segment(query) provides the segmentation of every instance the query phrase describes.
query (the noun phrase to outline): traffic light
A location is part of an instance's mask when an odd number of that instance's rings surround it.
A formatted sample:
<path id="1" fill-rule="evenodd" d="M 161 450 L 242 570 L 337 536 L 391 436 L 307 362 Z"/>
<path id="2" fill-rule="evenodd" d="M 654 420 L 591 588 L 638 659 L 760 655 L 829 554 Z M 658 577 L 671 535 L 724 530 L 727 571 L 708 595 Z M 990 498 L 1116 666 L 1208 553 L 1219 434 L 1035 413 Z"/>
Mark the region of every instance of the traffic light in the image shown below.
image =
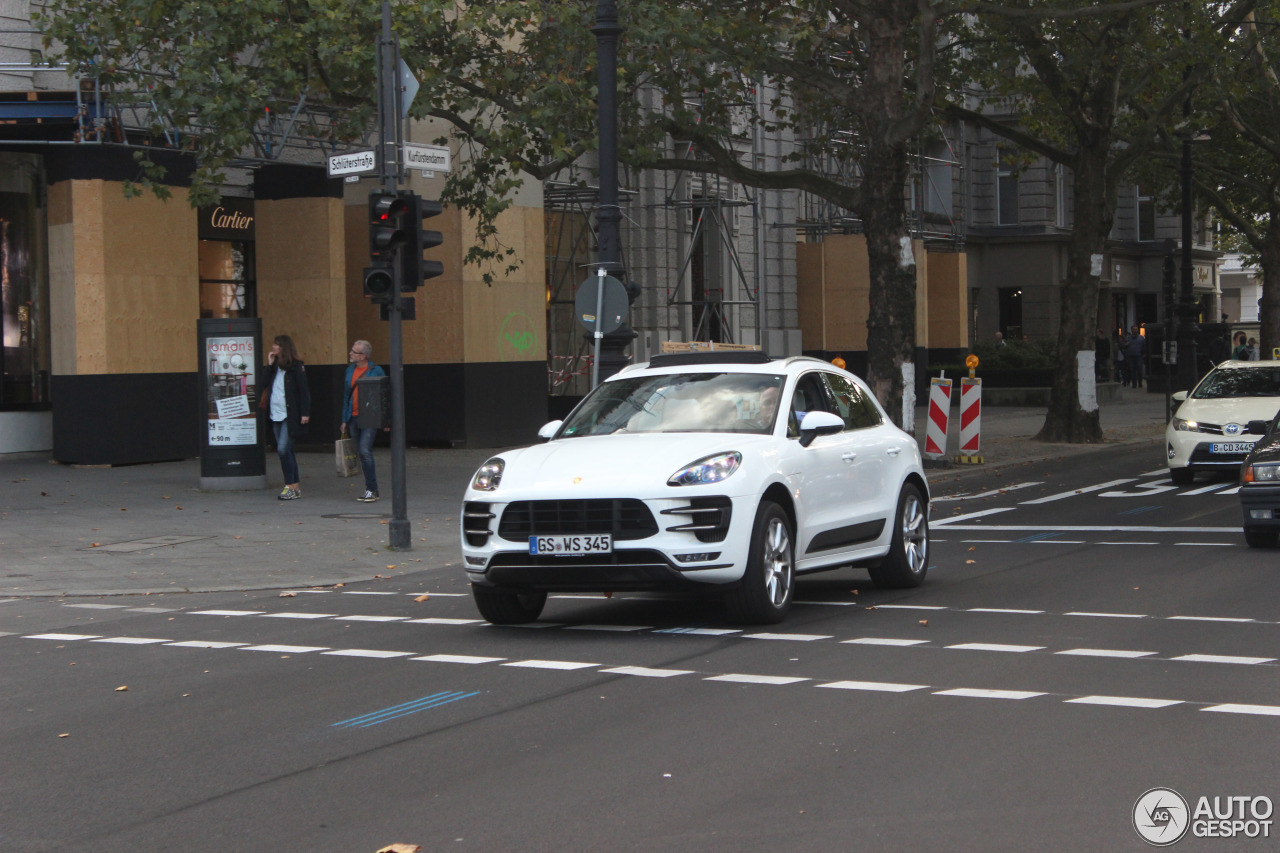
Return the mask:
<path id="1" fill-rule="evenodd" d="M 394 294 L 394 270 L 393 265 L 390 261 L 376 260 L 373 265 L 363 270 L 364 295 L 374 303 L 386 305 L 392 302 Z"/>
<path id="2" fill-rule="evenodd" d="M 405 197 L 387 192 L 372 192 L 369 197 L 369 225 L 370 255 L 374 261 L 389 261 L 395 250 L 406 244 L 409 238 L 408 225 L 411 221 L 407 216 L 410 205 Z"/>
<path id="3" fill-rule="evenodd" d="M 425 280 L 442 275 L 444 270 L 441 261 L 423 259 L 423 251 L 441 245 L 444 236 L 438 231 L 421 228 L 423 221 L 442 213 L 442 206 L 439 201 L 422 198 L 410 192 L 404 197 L 408 204 L 406 218 L 406 241 L 401 253 L 402 273 L 401 290 L 407 292 L 416 291 Z"/>

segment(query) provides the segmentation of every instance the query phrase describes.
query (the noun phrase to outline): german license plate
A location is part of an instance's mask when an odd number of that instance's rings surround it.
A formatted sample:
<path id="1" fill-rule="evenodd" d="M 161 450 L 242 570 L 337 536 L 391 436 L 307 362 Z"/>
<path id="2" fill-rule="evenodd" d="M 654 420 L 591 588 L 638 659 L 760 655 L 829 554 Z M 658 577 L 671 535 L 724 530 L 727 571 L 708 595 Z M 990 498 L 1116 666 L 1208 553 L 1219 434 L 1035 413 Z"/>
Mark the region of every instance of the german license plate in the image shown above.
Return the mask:
<path id="1" fill-rule="evenodd" d="M 1228 454 L 1247 453 L 1253 449 L 1253 442 L 1229 442 L 1227 443 L 1212 443 L 1210 446 L 1210 452 L 1216 454 Z"/>
<path id="2" fill-rule="evenodd" d="M 612 553 L 612 538 L 610 534 L 595 534 L 593 535 L 576 535 L 530 536 L 529 541 L 530 554 L 540 555 L 573 556 L 606 553 Z"/>

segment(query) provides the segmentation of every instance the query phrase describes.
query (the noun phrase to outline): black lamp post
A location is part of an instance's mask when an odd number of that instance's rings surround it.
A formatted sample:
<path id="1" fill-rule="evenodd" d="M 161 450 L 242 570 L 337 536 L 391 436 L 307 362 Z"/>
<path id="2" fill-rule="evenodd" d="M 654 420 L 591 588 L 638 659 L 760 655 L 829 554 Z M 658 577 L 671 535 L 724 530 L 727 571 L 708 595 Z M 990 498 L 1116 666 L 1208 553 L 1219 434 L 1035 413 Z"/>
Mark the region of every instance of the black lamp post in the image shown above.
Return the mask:
<path id="1" fill-rule="evenodd" d="M 1197 312 L 1194 295 L 1194 273 L 1192 259 L 1193 230 L 1192 225 L 1192 136 L 1189 130 L 1183 140 L 1180 169 L 1182 201 L 1181 267 L 1180 288 L 1177 315 L 1178 322 L 1177 385 L 1178 390 L 1191 390 L 1198 380 L 1196 344 Z M 1189 96 L 1184 106 L 1184 117 L 1190 118 L 1191 102 Z"/>
<path id="2" fill-rule="evenodd" d="M 591 30 L 596 37 L 598 62 L 598 145 L 599 195 L 597 216 L 598 234 L 598 268 L 603 268 L 607 274 L 626 282 L 625 273 L 621 260 L 620 231 L 621 214 L 618 202 L 617 156 L 618 140 L 617 99 L 617 73 L 618 39 L 622 29 L 618 21 L 617 3 L 612 0 L 600 0 L 597 4 L 596 23 Z M 625 321 L 618 329 L 602 336 L 598 378 L 603 379 L 620 371 L 627 363 L 624 350 L 638 335 Z M 635 300 L 634 288 L 627 286 L 629 303 Z"/>

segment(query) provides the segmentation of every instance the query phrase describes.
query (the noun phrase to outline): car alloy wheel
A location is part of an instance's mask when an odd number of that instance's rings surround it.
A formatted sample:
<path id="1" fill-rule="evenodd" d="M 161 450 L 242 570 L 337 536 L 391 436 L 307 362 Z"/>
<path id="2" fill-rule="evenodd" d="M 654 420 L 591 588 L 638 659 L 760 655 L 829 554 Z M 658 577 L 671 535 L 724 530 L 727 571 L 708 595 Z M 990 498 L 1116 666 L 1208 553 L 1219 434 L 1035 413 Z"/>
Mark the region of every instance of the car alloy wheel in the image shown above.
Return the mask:
<path id="1" fill-rule="evenodd" d="M 775 503 L 763 501 L 757 511 L 749 554 L 742 581 L 728 595 L 726 601 L 733 616 L 738 620 L 750 623 L 769 624 L 781 621 L 790 607 L 794 581 L 794 553 L 790 519 L 784 510 Z"/>
<path id="2" fill-rule="evenodd" d="M 870 575 L 876 586 L 884 588 L 907 588 L 919 586 L 927 574 L 929 549 L 928 509 L 919 487 L 911 482 L 905 483 L 899 496 L 895 525 L 891 537 L 889 553 L 879 564 L 868 568 Z"/>

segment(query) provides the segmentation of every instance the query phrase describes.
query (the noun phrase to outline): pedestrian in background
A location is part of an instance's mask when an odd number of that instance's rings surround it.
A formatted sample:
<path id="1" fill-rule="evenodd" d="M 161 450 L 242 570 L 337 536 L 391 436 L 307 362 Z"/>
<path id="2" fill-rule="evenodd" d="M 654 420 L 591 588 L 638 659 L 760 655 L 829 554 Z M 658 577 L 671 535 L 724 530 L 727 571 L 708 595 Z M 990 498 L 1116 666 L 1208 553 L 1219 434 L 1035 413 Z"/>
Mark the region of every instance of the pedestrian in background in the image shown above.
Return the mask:
<path id="1" fill-rule="evenodd" d="M 1237 331 L 1233 336 L 1233 340 L 1234 344 L 1231 355 L 1231 360 L 1248 360 L 1246 352 L 1247 344 L 1247 336 L 1245 332 L 1241 331 Z"/>
<path id="2" fill-rule="evenodd" d="M 1247 340 L 1244 356 L 1242 356 L 1243 360 L 1254 361 L 1258 361 L 1260 358 L 1257 339 L 1252 337 Z"/>
<path id="3" fill-rule="evenodd" d="M 1129 376 L 1128 384 L 1135 388 L 1141 388 L 1143 383 L 1147 341 L 1141 333 L 1140 325 L 1134 324 L 1131 328 L 1131 333 L 1124 341 L 1124 354 Z"/>
<path id="4" fill-rule="evenodd" d="M 359 401 L 356 383 L 359 379 L 385 376 L 383 369 L 370 361 L 372 346 L 367 340 L 356 340 L 349 351 L 349 363 L 344 383 L 345 390 L 342 421 L 342 431 L 344 435 L 350 430 L 351 437 L 356 440 L 360 462 L 365 481 L 365 491 L 355 499 L 362 502 L 376 502 L 379 497 L 374 458 L 372 450 L 377 429 L 361 427 L 359 420 Z"/>
<path id="5" fill-rule="evenodd" d="M 285 485 L 278 496 L 278 500 L 295 500 L 301 497 L 299 470 L 294 449 L 295 439 L 305 436 L 308 430 L 310 406 L 309 388 L 304 365 L 290 336 L 281 335 L 274 337 L 274 342 L 269 352 L 260 406 L 267 411 L 272 427 Z"/>

